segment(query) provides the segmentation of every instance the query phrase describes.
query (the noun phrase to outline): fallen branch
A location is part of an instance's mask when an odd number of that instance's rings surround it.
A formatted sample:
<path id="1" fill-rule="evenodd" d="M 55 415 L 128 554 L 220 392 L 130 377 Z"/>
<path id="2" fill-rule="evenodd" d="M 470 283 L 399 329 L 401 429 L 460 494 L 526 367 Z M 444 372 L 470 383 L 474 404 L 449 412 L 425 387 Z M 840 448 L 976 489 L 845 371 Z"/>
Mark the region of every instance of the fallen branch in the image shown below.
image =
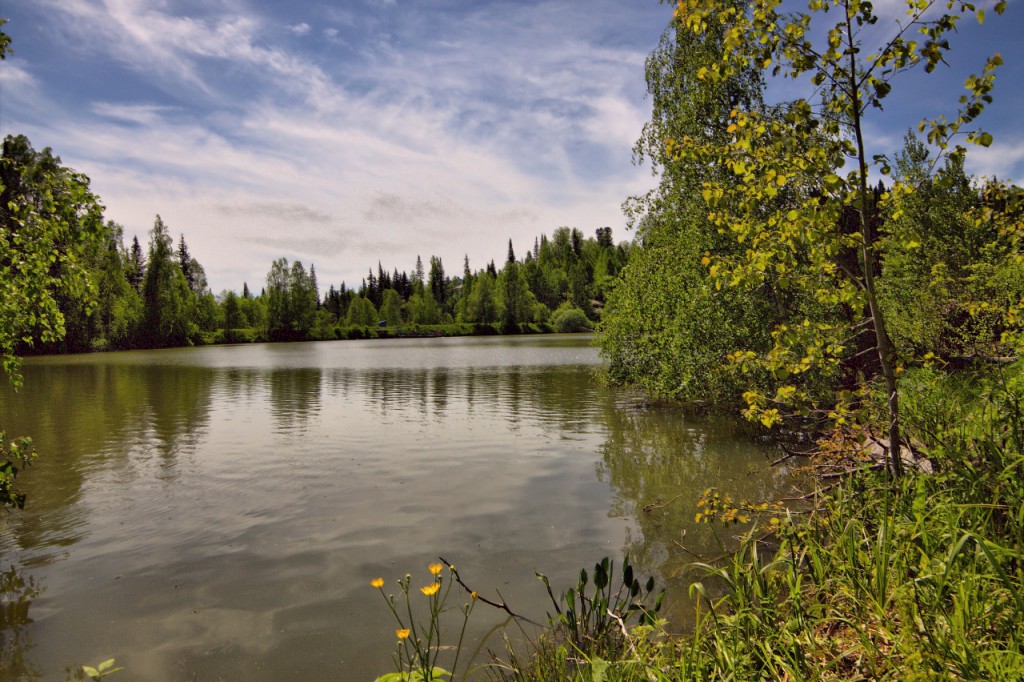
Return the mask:
<path id="1" fill-rule="evenodd" d="M 449 567 L 457 582 L 472 598 L 505 612 L 514 618 L 542 628 L 541 624 L 526 617 L 513 612 L 504 601 L 499 603 L 488 599 L 480 595 L 477 591 L 473 590 L 462 580 L 460 575 L 452 563 L 448 562 L 445 558 L 438 556 L 439 560 Z"/>
<path id="2" fill-rule="evenodd" d="M 654 503 L 642 507 L 642 511 L 648 514 L 655 509 L 658 509 L 666 507 L 674 502 L 679 499 L 683 495 L 678 495 L 673 498 L 667 502 L 661 504 L 660 498 Z"/>

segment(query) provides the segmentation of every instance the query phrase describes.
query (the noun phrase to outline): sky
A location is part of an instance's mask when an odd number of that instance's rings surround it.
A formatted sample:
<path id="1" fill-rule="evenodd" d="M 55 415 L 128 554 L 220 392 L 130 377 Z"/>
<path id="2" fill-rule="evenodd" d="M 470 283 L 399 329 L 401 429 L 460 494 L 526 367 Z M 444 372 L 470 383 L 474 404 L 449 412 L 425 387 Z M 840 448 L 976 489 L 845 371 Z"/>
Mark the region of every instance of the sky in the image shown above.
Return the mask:
<path id="1" fill-rule="evenodd" d="M 37 149 L 50 146 L 65 164 L 88 175 L 110 218 L 145 245 L 157 213 L 176 239 L 183 233 L 193 256 L 204 266 L 212 291 L 261 287 L 273 260 L 282 257 L 315 265 L 321 291 L 343 282 L 357 287 L 369 267 L 413 271 L 417 257 L 441 256 L 448 275 L 461 273 L 465 255 L 474 270 L 505 257 L 509 238 L 521 256 L 537 236 L 567 225 L 592 236 L 597 227 L 611 226 L 615 240 L 630 239 L 620 204 L 657 184 L 650 168 L 632 164 L 632 147 L 651 111 L 644 84 L 644 61 L 672 16 L 672 7 L 653 0 L 288 0 L 3 0 L 0 9 L 15 53 L 0 64 L 0 134 L 26 134 Z M 898 151 L 904 131 L 924 116 L 953 112 L 966 74 L 980 71 L 985 56 L 1000 51 L 1007 63 L 997 75 L 995 102 L 982 120 L 996 143 L 969 155 L 968 171 L 1010 179 L 1024 178 L 1024 130 L 1016 115 L 1024 109 L 1024 0 L 1012 0 L 1002 18 L 990 12 L 984 26 L 965 20 L 952 41 L 950 61 L 927 79 L 912 76 L 868 122 L 873 146 L 882 151 Z M 798 84 L 772 84 L 777 98 L 795 93 Z M 895 17 L 895 0 L 881 0 L 875 4 Z M 887 18 L 880 33 L 895 29 Z"/>

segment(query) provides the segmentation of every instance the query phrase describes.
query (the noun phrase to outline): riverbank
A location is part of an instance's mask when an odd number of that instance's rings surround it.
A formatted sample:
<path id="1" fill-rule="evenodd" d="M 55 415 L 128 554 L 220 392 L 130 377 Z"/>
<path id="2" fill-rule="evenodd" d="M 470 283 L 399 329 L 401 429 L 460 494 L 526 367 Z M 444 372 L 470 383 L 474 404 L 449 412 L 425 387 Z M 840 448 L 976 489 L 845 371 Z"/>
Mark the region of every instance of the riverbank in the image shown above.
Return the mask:
<path id="1" fill-rule="evenodd" d="M 214 345 L 236 343 L 248 343 L 278 341 L 311 341 L 389 338 L 418 338 L 441 337 L 482 336 L 556 333 L 555 327 L 545 323 L 524 323 L 510 328 L 497 323 L 450 323 L 446 324 L 426 325 L 410 324 L 393 327 L 380 325 L 370 326 L 359 325 L 345 326 L 337 326 L 324 330 L 318 330 L 293 338 L 269 338 L 264 330 L 254 328 L 244 329 L 219 330 L 201 334 L 202 338 L 194 345 Z"/>
<path id="2" fill-rule="evenodd" d="M 812 471 L 838 457 L 861 464 L 846 475 L 819 479 L 814 490 L 800 501 L 810 507 L 781 512 L 775 505 L 736 505 L 711 492 L 695 514 L 708 523 L 727 525 L 738 533 L 739 549 L 720 562 L 694 564 L 701 575 L 690 590 L 698 599 L 695 630 L 682 637 L 669 636 L 666 623 L 619 628 L 615 639 L 578 639 L 570 647 L 559 627 L 538 641 L 534 655 L 515 661 L 500 673 L 509 680 L 852 679 L 1019 679 L 1024 672 L 1024 489 L 1024 361 L 1005 368 L 980 367 L 952 374 L 930 369 L 910 370 L 904 378 L 904 427 L 918 457 L 927 457 L 932 470 L 912 469 L 898 481 L 877 468 L 858 440 L 842 438 L 838 430 L 807 463 Z"/>
<path id="3" fill-rule="evenodd" d="M 335 326 L 325 330 L 315 330 L 305 334 L 268 336 L 266 330 L 255 328 L 221 329 L 207 332 L 198 332 L 189 338 L 189 346 L 208 346 L 258 343 L 411 338 L 428 338 L 573 333 L 591 332 L 594 328 L 581 325 L 568 327 L 545 323 L 524 323 L 510 327 L 499 323 L 450 323 L 431 325 L 406 324 L 399 327 L 354 325 L 350 326 Z M 128 350 L 138 350 L 134 348 L 111 347 L 106 341 L 101 339 L 92 343 L 91 347 L 85 351 L 56 350 L 44 345 L 36 349 L 23 349 L 22 356 L 65 354 L 71 352 L 102 352 Z"/>

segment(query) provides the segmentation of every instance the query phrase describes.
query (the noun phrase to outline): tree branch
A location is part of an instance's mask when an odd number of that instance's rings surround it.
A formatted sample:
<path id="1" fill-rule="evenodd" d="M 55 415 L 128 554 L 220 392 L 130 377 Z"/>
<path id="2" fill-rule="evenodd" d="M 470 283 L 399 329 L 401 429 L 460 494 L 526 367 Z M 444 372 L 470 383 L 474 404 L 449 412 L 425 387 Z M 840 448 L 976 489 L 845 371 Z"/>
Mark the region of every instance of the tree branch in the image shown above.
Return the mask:
<path id="1" fill-rule="evenodd" d="M 499 603 L 488 599 L 482 596 L 477 592 L 473 590 L 462 580 L 460 575 L 452 563 L 448 562 L 445 558 L 438 556 L 439 560 L 449 568 L 454 576 L 456 581 L 472 598 L 505 612 L 514 618 L 542 628 L 541 624 L 526 617 L 513 612 L 504 601 Z"/>

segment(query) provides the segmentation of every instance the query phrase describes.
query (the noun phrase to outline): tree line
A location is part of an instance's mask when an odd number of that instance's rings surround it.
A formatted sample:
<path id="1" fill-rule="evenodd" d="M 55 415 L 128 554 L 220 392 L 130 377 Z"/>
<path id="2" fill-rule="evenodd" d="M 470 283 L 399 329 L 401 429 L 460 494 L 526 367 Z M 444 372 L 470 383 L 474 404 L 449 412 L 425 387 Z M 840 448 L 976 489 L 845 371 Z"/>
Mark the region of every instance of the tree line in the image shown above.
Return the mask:
<path id="1" fill-rule="evenodd" d="M 146 246 L 136 237 L 126 245 L 123 226 L 102 219 L 102 204 L 88 191 L 89 178 L 64 166 L 48 147 L 37 152 L 24 135 L 10 135 L 4 140 L 0 167 L 3 183 L 2 203 L 46 207 L 54 192 L 39 180 L 45 172 L 63 179 L 68 206 L 57 209 L 65 212 L 64 238 L 71 240 L 84 229 L 95 233 L 95 238 L 83 243 L 81 257 L 75 265 L 93 296 L 57 295 L 53 303 L 63 319 L 63 338 L 46 337 L 42 317 L 14 343 L 20 353 L 168 347 L 219 342 L 266 340 L 319 340 L 376 334 L 381 327 L 392 333 L 414 332 L 413 327 L 456 324 L 475 325 L 476 332 L 577 331 L 588 329 L 599 319 L 607 293 L 629 259 L 629 243 L 614 244 L 610 227 L 598 228 L 590 238 L 579 229 L 563 227 L 535 239 L 533 246 L 517 258 L 511 239 L 501 267 L 492 262 L 474 271 L 465 257 L 461 273 L 449 274 L 439 256 L 429 256 L 427 268 L 419 256 L 412 271 L 387 270 L 378 262 L 356 287 L 330 284 L 322 296 L 314 265 L 280 258 L 273 262 L 258 293 L 243 282 L 240 293 L 230 289 L 215 295 L 210 289 L 203 266 L 191 252 L 183 232 L 175 242 L 170 229 L 157 214 Z M 57 276 L 67 276 L 58 263 L 51 267 Z"/>

